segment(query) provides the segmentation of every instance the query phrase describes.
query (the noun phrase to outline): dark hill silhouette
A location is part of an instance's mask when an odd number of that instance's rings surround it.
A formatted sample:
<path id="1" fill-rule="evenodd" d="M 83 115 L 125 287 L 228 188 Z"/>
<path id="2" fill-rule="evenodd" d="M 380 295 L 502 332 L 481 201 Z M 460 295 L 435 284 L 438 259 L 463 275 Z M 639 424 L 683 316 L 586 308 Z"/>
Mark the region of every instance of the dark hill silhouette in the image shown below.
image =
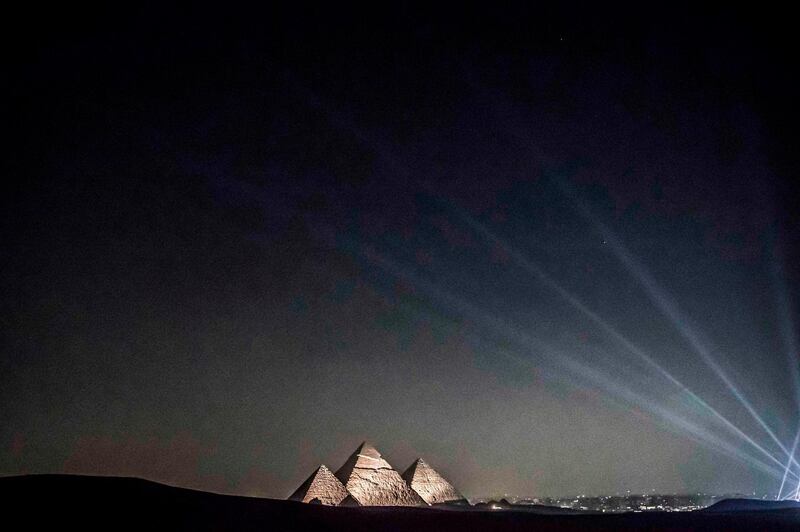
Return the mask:
<path id="1" fill-rule="evenodd" d="M 787 500 L 783 501 L 746 499 L 725 499 L 714 504 L 703 510 L 705 512 L 730 512 L 753 511 L 765 511 L 791 509 L 800 510 L 800 502 Z"/>
<path id="2" fill-rule="evenodd" d="M 451 531 L 474 530 L 486 531 L 635 530 L 724 530 L 729 531 L 762 530 L 800 530 L 800 510 L 790 509 L 727 512 L 645 513 L 610 515 L 543 515 L 511 508 L 502 510 L 456 509 L 376 507 L 334 507 L 290 501 L 222 495 L 172 487 L 140 479 L 54 475 L 29 476 L 0 478 L 0 499 L 3 509 L 0 524 L 3 528 L 25 530 L 166 530 L 329 531 Z"/>

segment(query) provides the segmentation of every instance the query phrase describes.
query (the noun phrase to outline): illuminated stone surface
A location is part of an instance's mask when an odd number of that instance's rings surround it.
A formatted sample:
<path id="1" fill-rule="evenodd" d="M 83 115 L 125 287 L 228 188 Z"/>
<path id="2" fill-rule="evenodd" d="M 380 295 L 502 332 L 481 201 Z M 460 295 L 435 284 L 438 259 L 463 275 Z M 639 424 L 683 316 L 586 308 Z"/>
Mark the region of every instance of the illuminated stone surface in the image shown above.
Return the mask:
<path id="1" fill-rule="evenodd" d="M 436 471 L 420 458 L 403 473 L 402 477 L 409 486 L 428 504 L 434 504 L 457 501 L 465 501 L 464 497 L 446 480 Z"/>
<path id="2" fill-rule="evenodd" d="M 345 487 L 325 465 L 321 465 L 288 499 L 306 503 L 317 502 L 326 505 L 339 505 L 342 500 L 346 498 L 348 494 Z"/>
<path id="3" fill-rule="evenodd" d="M 426 504 L 421 497 L 409 487 L 397 471 L 392 468 L 390 464 L 383 459 L 378 451 L 364 442 L 335 474 L 345 486 L 355 503 L 362 506 L 417 506 Z"/>

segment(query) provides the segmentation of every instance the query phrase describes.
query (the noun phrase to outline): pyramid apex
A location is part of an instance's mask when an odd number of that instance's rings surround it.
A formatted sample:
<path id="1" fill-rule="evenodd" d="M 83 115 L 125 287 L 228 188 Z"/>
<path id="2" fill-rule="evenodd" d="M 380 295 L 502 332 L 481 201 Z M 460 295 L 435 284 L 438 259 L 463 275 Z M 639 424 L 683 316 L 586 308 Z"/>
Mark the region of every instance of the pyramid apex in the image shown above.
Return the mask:
<path id="1" fill-rule="evenodd" d="M 421 467 L 426 468 L 430 468 L 430 465 L 422 458 L 418 456 L 406 469 L 404 474 L 409 472 L 413 473 L 416 469 Z"/>
<path id="2" fill-rule="evenodd" d="M 364 440 L 357 448 L 354 454 L 365 456 L 372 458 L 377 459 L 381 458 L 381 453 L 371 444 Z"/>

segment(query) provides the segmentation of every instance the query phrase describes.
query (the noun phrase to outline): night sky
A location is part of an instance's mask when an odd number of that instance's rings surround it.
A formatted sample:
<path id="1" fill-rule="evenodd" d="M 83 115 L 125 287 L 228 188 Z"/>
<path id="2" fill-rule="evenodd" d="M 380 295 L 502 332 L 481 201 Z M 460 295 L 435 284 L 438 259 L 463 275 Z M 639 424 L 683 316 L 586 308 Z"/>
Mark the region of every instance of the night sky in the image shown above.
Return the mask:
<path id="1" fill-rule="evenodd" d="M 481 5 L 453 10 L 403 5 L 377 11 L 315 7 L 165 11 L 161 6 L 95 11 L 67 8 L 9 13 L 3 38 L 5 143 L 0 279 L 0 474 L 73 473 L 133 476 L 218 492 L 286 498 L 321 462 L 337 469 L 362 440 L 370 440 L 401 471 L 420 455 L 469 497 L 505 493 L 533 496 L 638 492 L 742 492 L 776 496 L 800 418 L 798 355 L 800 230 L 798 226 L 796 58 L 789 55 L 795 31 L 785 13 L 634 7 L 599 9 Z"/>

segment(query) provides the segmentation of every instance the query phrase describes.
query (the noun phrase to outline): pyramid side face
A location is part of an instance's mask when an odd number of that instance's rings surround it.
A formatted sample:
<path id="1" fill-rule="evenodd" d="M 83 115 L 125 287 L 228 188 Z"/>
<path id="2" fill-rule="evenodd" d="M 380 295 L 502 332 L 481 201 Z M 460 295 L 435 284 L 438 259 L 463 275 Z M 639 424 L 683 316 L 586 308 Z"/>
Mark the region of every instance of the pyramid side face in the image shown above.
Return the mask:
<path id="1" fill-rule="evenodd" d="M 306 503 L 317 501 L 321 504 L 335 506 L 340 504 L 348 495 L 346 488 L 326 466 L 322 465 L 306 482 L 301 485 L 296 492 L 289 497 L 290 500 L 294 500 Z"/>
<path id="2" fill-rule="evenodd" d="M 344 484 L 347 491 L 360 506 L 414 506 L 423 505 L 424 501 L 407 485 L 398 472 L 390 466 L 373 447 L 363 444 L 337 472 L 337 476 Z"/>
<path id="3" fill-rule="evenodd" d="M 365 469 L 355 468 L 352 473 L 346 485 L 347 490 L 358 503 L 363 506 L 416 506 L 423 505 L 424 501 L 403 480 L 398 472 L 392 469 Z"/>
<path id="4" fill-rule="evenodd" d="M 421 459 L 419 459 L 404 473 L 403 477 L 413 490 L 429 505 L 460 500 L 464 500 L 464 497 L 446 480 L 436 471 Z"/>

